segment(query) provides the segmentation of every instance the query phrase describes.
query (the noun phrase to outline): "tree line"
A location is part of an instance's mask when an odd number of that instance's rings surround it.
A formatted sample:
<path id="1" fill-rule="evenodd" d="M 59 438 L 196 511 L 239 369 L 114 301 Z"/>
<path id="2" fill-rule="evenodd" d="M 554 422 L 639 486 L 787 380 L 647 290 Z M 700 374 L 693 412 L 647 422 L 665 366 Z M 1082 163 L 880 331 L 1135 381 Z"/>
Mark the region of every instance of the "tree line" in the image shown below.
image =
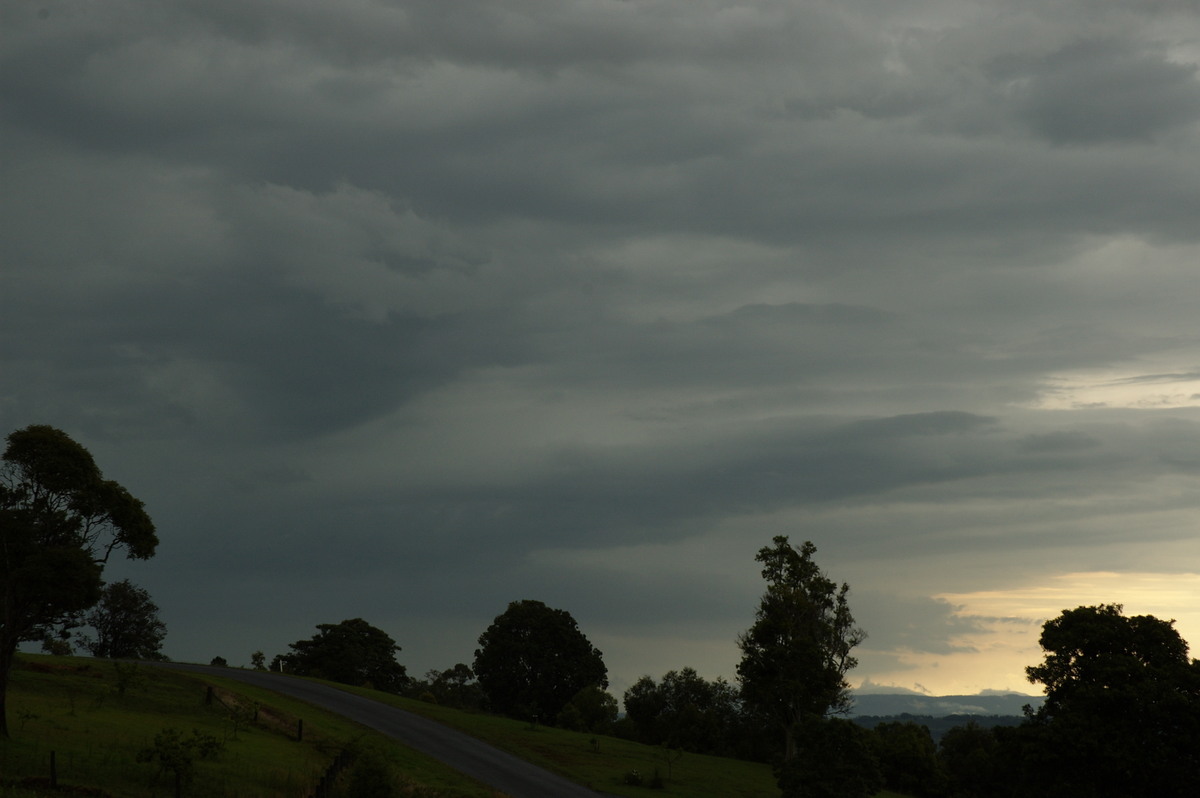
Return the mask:
<path id="1" fill-rule="evenodd" d="M 714 754 L 774 763 L 783 798 L 867 798 L 886 786 L 922 798 L 999 798 L 1071 795 L 1106 798 L 1194 794 L 1200 786 L 1200 668 L 1171 622 L 1148 616 L 1126 617 L 1120 604 L 1078 607 L 1046 623 L 1040 636 L 1045 661 L 1026 670 L 1029 680 L 1046 688 L 1046 702 L 1016 726 L 985 729 L 970 723 L 947 732 L 936 746 L 927 728 L 911 722 L 888 722 L 869 730 L 842 718 L 852 704 L 846 674 L 858 664 L 852 652 L 866 637 L 849 610 L 849 585 L 835 583 L 817 566 L 811 541 L 796 547 L 778 535 L 756 554 L 766 586 L 750 626 L 736 641 L 741 653 L 736 683 L 706 680 L 690 667 L 638 679 L 621 697 L 626 712 L 620 717 L 603 658 L 568 612 L 531 599 L 512 602 L 479 637 L 473 661 L 412 678 L 396 658 L 402 649 L 389 635 L 360 618 L 318 625 L 315 636 L 292 643 L 268 665 L 262 652 L 253 653 L 252 666 L 374 688 L 474 711 L 484 711 L 594 734 L 610 734 L 662 747 L 667 751 Z M 95 632 L 81 641 L 97 657 L 160 658 L 164 627 L 148 594 L 127 581 L 104 585 L 102 568 L 117 550 L 136 560 L 152 557 L 159 539 L 141 502 L 102 475 L 88 451 L 55 428 L 33 426 L 9 434 L 0 467 L 0 737 L 8 737 L 4 700 L 15 651 L 22 641 L 43 640 L 46 650 L 62 652 L 72 630 L 86 624 Z"/>

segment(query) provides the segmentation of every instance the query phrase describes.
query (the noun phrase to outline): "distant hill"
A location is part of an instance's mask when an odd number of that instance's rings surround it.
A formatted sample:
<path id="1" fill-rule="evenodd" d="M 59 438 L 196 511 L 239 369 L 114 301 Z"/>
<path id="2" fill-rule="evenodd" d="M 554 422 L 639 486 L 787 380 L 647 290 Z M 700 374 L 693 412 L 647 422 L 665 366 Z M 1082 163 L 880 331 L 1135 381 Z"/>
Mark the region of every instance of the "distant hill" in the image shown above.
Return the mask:
<path id="1" fill-rule="evenodd" d="M 904 723 L 913 723 L 928 728 L 935 742 L 939 742 L 946 733 L 952 729 L 973 723 L 982 728 L 988 729 L 1000 726 L 1018 726 L 1024 719 L 1018 716 L 952 715 L 942 717 L 920 716 L 905 713 L 898 716 L 873 716 L 861 715 L 851 718 L 852 722 L 868 729 L 873 729 L 883 723 L 899 722 Z"/>
<path id="2" fill-rule="evenodd" d="M 872 728 L 883 722 L 911 722 L 928 727 L 936 742 L 952 728 L 973 722 L 985 728 L 1018 725 L 1023 719 L 1023 708 L 1028 705 L 1036 709 L 1043 703 L 1044 697 L 1014 693 L 1000 694 L 933 696 L 910 692 L 906 693 L 875 693 L 855 694 L 850 719 L 861 726 Z"/>
<path id="3" fill-rule="evenodd" d="M 1019 694 L 1003 694 L 932 696 L 914 693 L 894 694 L 855 694 L 850 717 L 862 716 L 885 717 L 908 715 L 933 717 L 958 716 L 1022 716 L 1025 704 L 1037 709 L 1045 697 Z"/>

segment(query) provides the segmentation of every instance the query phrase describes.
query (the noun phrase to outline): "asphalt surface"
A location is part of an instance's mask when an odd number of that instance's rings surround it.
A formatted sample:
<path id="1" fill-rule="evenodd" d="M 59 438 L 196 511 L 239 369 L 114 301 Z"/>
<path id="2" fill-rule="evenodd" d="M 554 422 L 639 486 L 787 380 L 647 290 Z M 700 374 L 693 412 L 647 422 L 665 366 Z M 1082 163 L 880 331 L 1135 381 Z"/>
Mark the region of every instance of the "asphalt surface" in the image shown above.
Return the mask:
<path id="1" fill-rule="evenodd" d="M 345 717 L 384 734 L 514 798 L 595 798 L 603 794 L 565 779 L 454 729 L 406 711 L 332 687 L 280 674 L 231 668 L 173 663 L 152 663 L 158 666 L 233 679 L 297 698 Z"/>

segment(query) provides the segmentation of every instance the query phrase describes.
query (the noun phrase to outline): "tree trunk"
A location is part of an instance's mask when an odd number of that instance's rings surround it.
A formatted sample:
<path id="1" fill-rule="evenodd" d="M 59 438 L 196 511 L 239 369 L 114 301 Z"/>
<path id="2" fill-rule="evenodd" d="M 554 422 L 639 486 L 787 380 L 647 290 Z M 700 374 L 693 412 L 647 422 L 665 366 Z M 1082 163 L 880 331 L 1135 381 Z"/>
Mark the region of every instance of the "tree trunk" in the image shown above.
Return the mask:
<path id="1" fill-rule="evenodd" d="M 10 673 L 15 657 L 16 641 L 9 642 L 3 635 L 0 639 L 0 738 L 10 738 L 7 720 L 7 695 Z"/>
<path id="2" fill-rule="evenodd" d="M 793 759 L 797 755 L 796 735 L 795 724 L 789 724 L 784 726 L 785 746 L 784 761 L 787 762 Z"/>

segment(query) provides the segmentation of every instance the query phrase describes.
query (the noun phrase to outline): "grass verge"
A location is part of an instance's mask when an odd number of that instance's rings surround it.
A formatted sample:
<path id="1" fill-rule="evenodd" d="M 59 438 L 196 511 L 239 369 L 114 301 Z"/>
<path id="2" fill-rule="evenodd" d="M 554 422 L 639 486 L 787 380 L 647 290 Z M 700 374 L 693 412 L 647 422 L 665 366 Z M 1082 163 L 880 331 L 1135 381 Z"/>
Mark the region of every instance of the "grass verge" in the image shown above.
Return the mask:
<path id="1" fill-rule="evenodd" d="M 214 758 L 194 758 L 194 774 L 183 786 L 182 795 L 212 798 L 307 798 L 342 748 L 371 751 L 413 795 L 452 798 L 491 798 L 493 791 L 441 764 L 347 720 L 294 699 L 234 681 L 140 666 L 124 677 L 115 663 L 91 658 L 21 655 L 14 667 L 8 698 L 9 740 L 0 739 L 0 798 L 27 798 L 49 794 L 52 755 L 57 782 L 80 795 L 150 798 L 175 795 L 174 774 L 156 762 L 138 762 L 138 753 L 154 747 L 155 737 L 167 729 L 176 729 L 185 740 L 197 735 L 217 740 L 222 746 Z M 296 741 L 299 720 L 303 719 L 303 741 Z"/>
<path id="2" fill-rule="evenodd" d="M 491 715 L 472 713 L 362 688 L 335 686 L 435 720 L 462 731 L 526 760 L 604 793 L 631 798 L 651 798 L 655 796 L 675 796 L 679 798 L 779 798 L 780 792 L 770 765 L 718 757 L 676 752 L 612 737 L 567 731 Z M 663 782 L 662 790 L 648 787 L 656 772 Z M 901 794 L 884 790 L 875 798 L 907 798 Z M 641 786 L 626 783 L 633 772 L 643 781 Z"/>
<path id="3" fill-rule="evenodd" d="M 48 781 L 50 752 L 54 751 L 59 785 L 70 785 L 80 795 L 150 798 L 174 795 L 173 777 L 152 763 L 137 762 L 137 753 L 152 746 L 156 735 L 168 728 L 211 736 L 223 744 L 216 758 L 196 761 L 195 776 L 181 794 L 211 798 L 307 798 L 337 753 L 347 747 L 385 765 L 404 795 L 419 798 L 495 798 L 495 791 L 377 733 L 298 700 L 231 679 L 139 666 L 131 679 L 121 677 L 115 663 L 88 658 L 21 655 L 9 691 L 10 740 L 0 740 L 0 798 L 30 798 L 57 794 L 29 784 L 34 780 Z M 779 798 L 779 791 L 768 765 L 694 754 L 673 755 L 663 749 L 610 737 L 565 731 L 489 715 L 470 713 L 361 688 L 333 685 L 444 723 L 597 791 L 629 798 L 671 796 L 679 798 Z M 304 741 L 296 741 L 297 722 L 303 718 Z M 649 787 L 656 773 L 663 780 L 662 790 Z M 877 798 L 903 798 L 885 791 Z M 635 772 L 642 785 L 627 783 Z"/>

